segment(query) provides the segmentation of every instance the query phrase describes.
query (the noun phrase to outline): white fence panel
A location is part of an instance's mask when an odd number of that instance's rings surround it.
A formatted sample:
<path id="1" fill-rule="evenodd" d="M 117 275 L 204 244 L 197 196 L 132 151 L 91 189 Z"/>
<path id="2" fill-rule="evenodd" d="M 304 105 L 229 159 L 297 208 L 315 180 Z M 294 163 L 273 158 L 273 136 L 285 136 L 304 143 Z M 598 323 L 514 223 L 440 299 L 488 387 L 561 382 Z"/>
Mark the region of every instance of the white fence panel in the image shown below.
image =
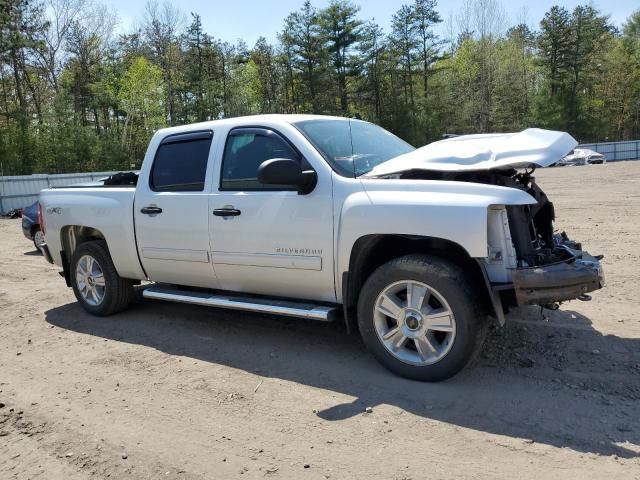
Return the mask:
<path id="1" fill-rule="evenodd" d="M 0 213 L 5 213 L 11 210 L 28 206 L 36 201 L 41 190 L 53 186 L 64 186 L 78 183 L 91 182 L 110 175 L 116 172 L 92 172 L 88 173 L 58 174 L 51 175 L 43 174 L 39 174 L 20 176 L 8 176 L 0 177 Z"/>

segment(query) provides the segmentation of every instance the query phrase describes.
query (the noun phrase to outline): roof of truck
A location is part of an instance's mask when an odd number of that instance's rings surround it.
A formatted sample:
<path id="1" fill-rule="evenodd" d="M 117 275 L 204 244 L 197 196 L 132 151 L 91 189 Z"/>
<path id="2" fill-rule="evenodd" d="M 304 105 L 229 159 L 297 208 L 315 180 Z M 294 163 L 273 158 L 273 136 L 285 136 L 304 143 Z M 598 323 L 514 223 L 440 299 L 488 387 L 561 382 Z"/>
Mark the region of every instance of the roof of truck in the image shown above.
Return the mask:
<path id="1" fill-rule="evenodd" d="M 267 122 L 272 123 L 292 123 L 310 120 L 355 120 L 348 117 L 343 117 L 323 115 L 299 114 L 258 114 L 260 115 L 241 116 L 184 125 L 165 128 L 158 130 L 158 133 L 163 134 L 179 133 L 184 132 L 228 125 L 259 123 Z"/>

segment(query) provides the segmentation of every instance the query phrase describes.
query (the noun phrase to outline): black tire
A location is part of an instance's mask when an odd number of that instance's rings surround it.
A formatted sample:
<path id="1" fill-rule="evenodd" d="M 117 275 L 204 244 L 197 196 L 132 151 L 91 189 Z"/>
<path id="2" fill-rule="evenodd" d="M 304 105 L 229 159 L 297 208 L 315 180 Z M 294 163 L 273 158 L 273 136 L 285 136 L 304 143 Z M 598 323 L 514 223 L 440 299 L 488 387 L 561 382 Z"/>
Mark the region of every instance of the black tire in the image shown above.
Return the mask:
<path id="1" fill-rule="evenodd" d="M 382 365 L 400 376 L 421 381 L 435 382 L 444 380 L 455 375 L 472 361 L 480 350 L 485 338 L 488 324 L 487 315 L 480 306 L 477 295 L 461 268 L 454 264 L 438 257 L 429 255 L 409 255 L 392 260 L 378 268 L 366 281 L 359 295 L 358 308 L 358 320 L 360 333 L 367 348 Z M 417 365 L 405 362 L 395 356 L 385 347 L 376 330 L 374 320 L 374 310 L 378 296 L 390 285 L 402 281 L 418 281 L 436 290 L 447 301 L 455 320 L 455 336 L 448 352 L 438 362 L 427 365 Z"/>
<path id="2" fill-rule="evenodd" d="M 70 264 L 70 275 L 73 290 L 78 302 L 87 312 L 97 316 L 108 316 L 126 309 L 132 301 L 134 295 L 133 284 L 131 280 L 121 278 L 118 274 L 115 268 L 111 258 L 105 241 L 91 241 L 80 244 L 72 256 Z M 103 273 L 104 281 L 104 296 L 101 302 L 96 305 L 90 304 L 82 295 L 79 290 L 76 273 L 77 265 L 80 259 L 86 255 L 91 256 L 99 265 Z"/>
<path id="3" fill-rule="evenodd" d="M 37 235 L 40 231 L 40 228 L 37 226 L 35 226 L 32 231 L 32 237 L 34 246 L 37 251 L 41 252 L 40 248 L 36 240 L 37 236 Z"/>

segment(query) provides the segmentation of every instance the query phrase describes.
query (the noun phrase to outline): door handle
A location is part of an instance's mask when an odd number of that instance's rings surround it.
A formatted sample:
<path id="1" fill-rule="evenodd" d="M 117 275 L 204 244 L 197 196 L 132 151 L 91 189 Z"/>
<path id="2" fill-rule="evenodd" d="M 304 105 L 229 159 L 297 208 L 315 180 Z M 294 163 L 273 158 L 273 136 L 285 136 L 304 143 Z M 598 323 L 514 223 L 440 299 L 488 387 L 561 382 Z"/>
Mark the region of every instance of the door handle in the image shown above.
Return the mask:
<path id="1" fill-rule="evenodd" d="M 217 209 L 213 209 L 213 215 L 216 216 L 228 217 L 229 216 L 239 216 L 241 213 L 241 211 L 237 209 L 233 208 L 221 208 Z"/>
<path id="2" fill-rule="evenodd" d="M 141 208 L 140 212 L 143 214 L 152 215 L 156 215 L 162 213 L 162 209 L 160 207 L 154 206 L 148 206 Z"/>

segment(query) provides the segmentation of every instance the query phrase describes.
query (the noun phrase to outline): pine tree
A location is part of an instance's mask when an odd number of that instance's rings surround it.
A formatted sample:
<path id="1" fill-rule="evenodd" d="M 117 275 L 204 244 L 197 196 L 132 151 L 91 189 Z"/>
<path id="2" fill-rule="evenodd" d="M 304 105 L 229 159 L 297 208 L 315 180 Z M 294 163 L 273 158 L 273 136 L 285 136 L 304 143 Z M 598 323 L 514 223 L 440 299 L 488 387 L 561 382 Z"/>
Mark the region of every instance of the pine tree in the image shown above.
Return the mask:
<path id="1" fill-rule="evenodd" d="M 356 64 L 351 56 L 350 50 L 360 39 L 362 22 L 356 17 L 360 9 L 347 0 L 332 0 L 328 7 L 321 12 L 320 17 L 321 33 L 324 37 L 334 70 L 338 88 L 338 97 L 340 101 L 340 113 L 347 114 L 348 109 L 348 78 L 353 77 Z"/>

